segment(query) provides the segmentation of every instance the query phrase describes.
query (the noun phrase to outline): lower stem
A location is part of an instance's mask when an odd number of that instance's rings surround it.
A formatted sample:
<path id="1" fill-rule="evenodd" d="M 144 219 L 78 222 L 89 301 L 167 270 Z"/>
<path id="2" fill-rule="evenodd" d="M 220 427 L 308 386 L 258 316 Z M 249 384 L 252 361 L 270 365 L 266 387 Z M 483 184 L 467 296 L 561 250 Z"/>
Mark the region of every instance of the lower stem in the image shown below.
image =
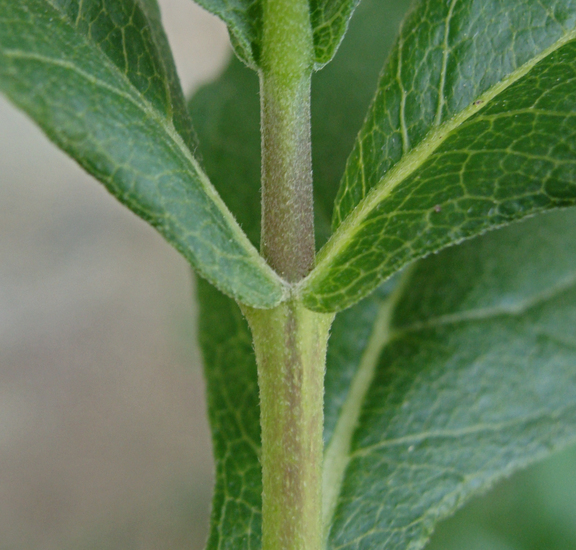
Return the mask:
<path id="1" fill-rule="evenodd" d="M 263 513 L 263 550 L 319 550 L 322 542 L 322 471 L 323 449 L 323 389 L 327 340 L 333 315 L 312 312 L 292 300 L 271 310 L 244 309 L 253 334 L 257 361 L 260 395 L 262 439 Z"/>

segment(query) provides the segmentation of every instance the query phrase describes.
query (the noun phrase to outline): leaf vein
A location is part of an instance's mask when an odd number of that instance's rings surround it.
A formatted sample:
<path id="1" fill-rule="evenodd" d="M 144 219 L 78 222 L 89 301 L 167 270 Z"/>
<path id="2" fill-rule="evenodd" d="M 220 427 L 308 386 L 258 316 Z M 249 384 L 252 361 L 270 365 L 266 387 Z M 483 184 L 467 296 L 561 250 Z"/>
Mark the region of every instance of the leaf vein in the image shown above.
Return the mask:
<path id="1" fill-rule="evenodd" d="M 465 436 L 486 432 L 496 432 L 520 425 L 527 424 L 547 418 L 552 419 L 560 418 L 565 411 L 574 407 L 574 403 L 560 408 L 552 410 L 540 410 L 532 414 L 496 423 L 480 423 L 459 429 L 454 429 L 436 430 L 415 434 L 411 434 L 393 439 L 385 440 L 373 445 L 359 448 L 351 454 L 351 458 L 365 457 L 379 450 L 400 445 L 413 445 L 421 442 L 425 440 L 446 438 L 455 439 Z"/>
<path id="2" fill-rule="evenodd" d="M 378 360 L 382 350 L 389 341 L 392 314 L 412 274 L 412 268 L 407 268 L 404 273 L 395 290 L 380 306 L 369 341 L 362 356 L 343 405 L 332 437 L 325 451 L 323 470 L 323 520 L 325 543 L 327 543 L 329 531 L 342 485 L 346 468 L 350 459 L 351 440 L 357 424 L 365 398 L 374 377 Z"/>
<path id="3" fill-rule="evenodd" d="M 361 229 L 364 221 L 384 199 L 388 197 L 394 190 L 399 185 L 419 168 L 444 142 L 451 134 L 455 130 L 490 103 L 496 97 L 531 71 L 535 65 L 566 44 L 576 39 L 576 28 L 575 28 L 489 89 L 467 107 L 458 114 L 435 129 L 417 146 L 401 159 L 359 203 L 349 216 L 343 221 L 331 238 L 319 253 L 316 268 L 298 285 L 300 292 L 313 285 L 315 279 L 323 277 L 325 271 L 329 269 L 334 259 L 350 242 Z"/>
<path id="4" fill-rule="evenodd" d="M 445 101 L 444 95 L 447 76 L 447 68 L 450 49 L 448 42 L 449 41 L 450 25 L 454 10 L 457 0 L 452 0 L 446 20 L 445 24 L 443 46 L 443 55 L 438 94 L 438 104 L 434 122 L 434 126 L 439 126 L 441 122 Z"/>
<path id="5" fill-rule="evenodd" d="M 552 287 L 546 289 L 535 295 L 517 303 L 504 306 L 499 306 L 482 308 L 444 315 L 421 322 L 417 322 L 399 329 L 395 331 L 391 337 L 395 339 L 407 333 L 421 330 L 474 321 L 483 321 L 505 316 L 511 316 L 515 317 L 523 315 L 530 310 L 558 297 L 564 293 L 576 287 L 576 271 L 572 274 Z"/>

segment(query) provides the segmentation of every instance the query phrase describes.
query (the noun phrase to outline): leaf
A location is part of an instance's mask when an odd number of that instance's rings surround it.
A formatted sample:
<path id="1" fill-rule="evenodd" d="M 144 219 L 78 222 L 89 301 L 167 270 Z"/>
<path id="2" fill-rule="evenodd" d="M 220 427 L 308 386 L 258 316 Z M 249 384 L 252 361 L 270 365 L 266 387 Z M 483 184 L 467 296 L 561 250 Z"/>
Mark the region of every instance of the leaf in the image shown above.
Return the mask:
<path id="1" fill-rule="evenodd" d="M 333 222 L 335 233 L 319 255 L 316 268 L 302 284 L 300 292 L 306 306 L 319 311 L 336 311 L 356 302 L 392 274 L 414 259 L 537 212 L 576 203 L 576 1 L 568 0 L 549 2 L 422 0 L 404 23 L 399 39 L 379 82 L 378 90 L 348 162 L 337 200 Z"/>
<path id="2" fill-rule="evenodd" d="M 338 417 L 326 450 L 325 477 L 325 516 L 330 529 L 328 549 L 385 548 L 389 550 L 422 549 L 437 521 L 449 515 L 472 495 L 485 490 L 497 480 L 567 444 L 576 440 L 576 218 L 573 209 L 532 219 L 450 249 L 415 264 L 403 276 L 393 295 L 382 303 L 364 352 L 356 361 L 357 369 L 350 384 L 333 384 L 340 391 L 326 393 L 326 403 L 337 402 Z M 358 321 L 377 299 L 377 295 L 356 305 Z M 349 366 L 331 374 L 332 378 L 350 378 Z"/>
<path id="3" fill-rule="evenodd" d="M 198 4 L 224 21 L 228 27 L 232 44 L 237 55 L 249 66 L 256 69 L 259 64 L 262 34 L 263 0 L 195 0 Z M 333 57 L 348 27 L 348 22 L 360 0 L 310 0 L 310 15 L 313 34 L 315 63 L 317 70 L 328 63 Z"/>
<path id="4" fill-rule="evenodd" d="M 208 400 L 208 410 L 213 442 L 213 452 L 216 464 L 216 484 L 212 503 L 211 528 L 206 550 L 218 549 L 223 550 L 258 549 L 261 545 L 261 496 L 262 492 L 261 469 L 259 461 L 260 445 L 259 402 L 257 380 L 257 371 L 250 330 L 237 304 L 204 281 L 198 279 L 197 290 L 200 310 L 199 329 L 199 342 L 203 353 Z"/>
<path id="5" fill-rule="evenodd" d="M 339 46 L 347 30 L 349 20 L 360 1 L 361 0 L 310 0 L 311 19 L 315 52 L 315 59 L 318 69 L 330 62 Z"/>
<path id="6" fill-rule="evenodd" d="M 284 292 L 282 283 L 251 245 L 193 157 L 194 137 L 154 0 L 100 0 L 68 1 L 28 0 L 24 2 L 0 0 L 0 90 L 36 121 L 51 139 L 105 185 L 119 200 L 152 225 L 195 266 L 198 271 L 225 292 L 239 300 L 257 307 L 271 307 L 282 300 Z"/>

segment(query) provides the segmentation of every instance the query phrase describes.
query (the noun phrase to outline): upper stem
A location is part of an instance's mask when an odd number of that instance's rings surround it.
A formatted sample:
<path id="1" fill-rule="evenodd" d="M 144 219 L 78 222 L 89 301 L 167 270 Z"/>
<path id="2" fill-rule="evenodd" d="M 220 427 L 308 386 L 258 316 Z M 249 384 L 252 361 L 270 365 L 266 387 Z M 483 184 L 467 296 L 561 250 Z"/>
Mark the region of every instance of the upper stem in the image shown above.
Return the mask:
<path id="1" fill-rule="evenodd" d="M 315 252 L 314 237 L 310 123 L 310 83 L 313 66 L 313 42 L 308 0 L 264 0 L 263 5 L 263 35 L 260 68 L 262 147 L 262 253 L 273 269 L 289 282 L 295 282 L 306 276 L 313 266 Z"/>

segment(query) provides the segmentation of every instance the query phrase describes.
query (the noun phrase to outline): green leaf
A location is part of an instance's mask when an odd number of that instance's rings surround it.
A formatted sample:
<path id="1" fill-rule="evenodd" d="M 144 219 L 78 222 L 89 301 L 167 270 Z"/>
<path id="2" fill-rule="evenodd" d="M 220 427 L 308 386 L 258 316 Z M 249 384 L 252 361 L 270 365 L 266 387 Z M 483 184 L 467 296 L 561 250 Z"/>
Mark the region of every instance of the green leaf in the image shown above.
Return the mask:
<path id="1" fill-rule="evenodd" d="M 403 26 L 400 37 L 381 78 L 375 98 L 348 162 L 337 200 L 333 222 L 335 233 L 319 255 L 316 268 L 302 285 L 301 294 L 307 307 L 320 311 L 334 311 L 353 304 L 407 263 L 437 250 L 540 211 L 576 203 L 576 1 L 558 0 L 550 3 L 495 0 L 484 2 L 424 0 L 413 10 Z"/>
<path id="2" fill-rule="evenodd" d="M 198 4 L 224 21 L 228 27 L 232 44 L 237 55 L 249 66 L 255 69 L 259 66 L 262 36 L 263 0 L 195 0 Z M 317 70 L 328 63 L 333 57 L 347 29 L 349 20 L 360 0 L 310 0 L 310 16 L 313 33 L 315 63 Z"/>
<path id="3" fill-rule="evenodd" d="M 102 182 L 124 204 L 155 227 L 209 280 L 231 296 L 255 307 L 270 307 L 283 300 L 284 286 L 249 242 L 199 166 L 192 153 L 194 146 L 193 134 L 155 2 L 151 0 L 76 0 L 28 0 L 24 2 L 0 0 L 0 90 L 37 122 L 50 138 Z"/>
<path id="4" fill-rule="evenodd" d="M 360 1 L 361 0 L 310 0 L 311 20 L 312 24 L 315 53 L 315 60 L 318 68 L 319 68 L 330 62 L 339 46 L 347 30 L 349 20 Z"/>
<path id="5" fill-rule="evenodd" d="M 329 549 L 379 548 L 416 550 L 423 547 L 437 521 L 449 515 L 472 495 L 485 490 L 497 480 L 567 444 L 576 440 L 576 218 L 574 209 L 538 217 L 455 247 L 419 262 L 407 270 L 388 301 L 374 295 L 346 313 L 354 327 L 353 310 L 360 325 L 368 312 L 376 319 L 363 354 L 356 359 L 357 371 L 350 377 L 350 363 L 331 377 L 351 379 L 350 384 L 331 384 L 341 390 L 326 393 L 327 404 L 336 401 L 338 416 L 326 450 L 325 479 L 325 514 L 329 532 Z M 373 312 L 373 302 L 380 300 L 379 312 Z"/>
<path id="6" fill-rule="evenodd" d="M 261 545 L 261 532 L 262 482 L 259 458 L 260 446 L 259 402 L 257 379 L 257 370 L 249 327 L 236 303 L 202 280 L 198 280 L 197 291 L 200 311 L 199 326 L 199 342 L 203 353 L 208 400 L 208 411 L 213 441 L 213 450 L 216 466 L 216 483 L 212 504 L 211 526 L 207 550 L 225 550 L 258 549 Z"/>

